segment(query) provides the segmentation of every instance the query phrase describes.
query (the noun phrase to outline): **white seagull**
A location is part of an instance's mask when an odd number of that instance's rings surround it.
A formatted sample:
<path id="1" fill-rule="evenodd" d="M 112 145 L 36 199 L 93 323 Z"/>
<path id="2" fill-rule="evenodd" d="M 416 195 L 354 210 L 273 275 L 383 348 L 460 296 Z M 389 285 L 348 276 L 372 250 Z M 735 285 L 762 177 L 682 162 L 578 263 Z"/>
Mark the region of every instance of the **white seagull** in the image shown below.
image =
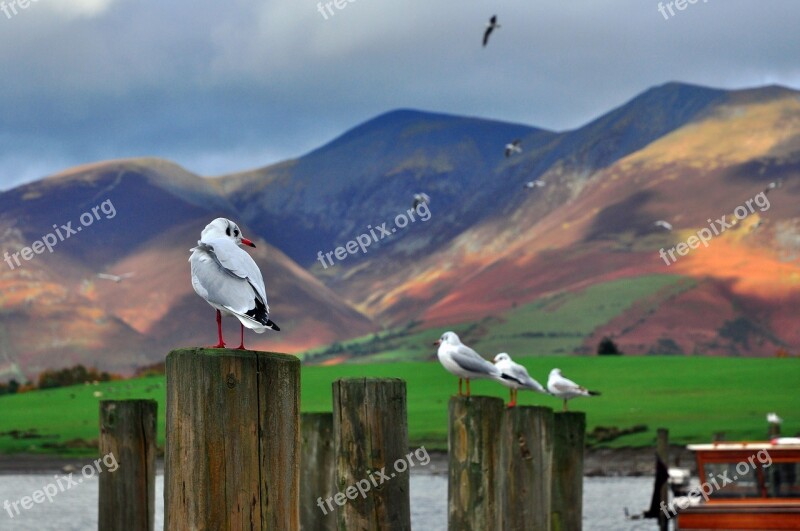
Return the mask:
<path id="1" fill-rule="evenodd" d="M 654 221 L 654 225 L 665 229 L 668 231 L 672 231 L 673 229 L 673 225 L 668 222 L 663 220 L 659 220 L 655 222 Z"/>
<path id="2" fill-rule="evenodd" d="M 515 139 L 510 143 L 506 144 L 504 150 L 505 157 L 508 158 L 513 154 L 517 154 L 522 152 L 521 143 L 521 139 Z"/>
<path id="3" fill-rule="evenodd" d="M 466 379 L 466 396 L 470 396 L 470 379 L 489 378 L 496 379 L 503 378 L 500 370 L 469 347 L 461 343 L 459 337 L 453 332 L 446 332 L 434 344 L 438 349 L 437 355 L 440 362 L 447 371 L 459 378 L 459 389 L 458 396 L 462 396 L 462 379 Z"/>
<path id="4" fill-rule="evenodd" d="M 494 361 L 495 366 L 500 370 L 505 377 L 501 377 L 500 382 L 510 389 L 510 400 L 507 407 L 514 407 L 517 403 L 517 393 L 519 389 L 527 389 L 545 394 L 549 394 L 545 388 L 538 382 L 531 377 L 525 367 L 513 361 L 508 353 L 500 353 L 495 356 Z"/>
<path id="5" fill-rule="evenodd" d="M 133 272 L 130 272 L 119 275 L 116 275 L 104 273 L 97 273 L 97 277 L 105 280 L 109 280 L 118 283 L 124 279 L 129 278 L 135 274 Z"/>
<path id="6" fill-rule="evenodd" d="M 430 203 L 430 198 L 427 194 L 423 193 L 415 193 L 414 196 L 413 208 L 416 212 L 418 206 L 421 204 L 425 204 L 426 205 Z"/>
<path id="7" fill-rule="evenodd" d="M 486 28 L 483 39 L 483 46 L 485 47 L 488 43 L 489 37 L 492 32 L 497 28 L 501 27 L 497 22 L 497 15 L 493 15 L 490 19 L 489 23 L 487 23 Z"/>
<path id="8" fill-rule="evenodd" d="M 781 424 L 784 420 L 780 417 L 779 417 L 777 413 L 771 412 L 767 414 L 767 422 L 771 424 Z"/>
<path id="9" fill-rule="evenodd" d="M 523 186 L 524 188 L 531 189 L 540 187 L 544 187 L 546 185 L 545 181 L 541 180 L 533 180 L 535 181 L 530 181 L 525 183 Z"/>
<path id="10" fill-rule="evenodd" d="M 255 247 L 251 241 L 243 237 L 237 225 L 226 218 L 217 218 L 207 225 L 202 232 L 197 247 L 193 248 L 189 261 L 191 265 L 192 283 L 194 290 L 216 310 L 219 341 L 213 348 L 224 348 L 221 323 L 221 314 L 232 315 L 241 322 L 241 341 L 239 349 L 244 350 L 244 326 L 262 334 L 267 329 L 279 331 L 279 327 L 269 319 L 269 309 L 263 280 L 260 270 L 250 255 L 238 246 L 242 244 Z"/>
<path id="11" fill-rule="evenodd" d="M 572 398 L 580 396 L 595 396 L 601 394 L 595 391 L 591 391 L 562 376 L 560 369 L 555 368 L 550 371 L 547 385 L 547 389 L 552 395 L 563 399 L 563 410 L 567 412 L 567 401 Z"/>

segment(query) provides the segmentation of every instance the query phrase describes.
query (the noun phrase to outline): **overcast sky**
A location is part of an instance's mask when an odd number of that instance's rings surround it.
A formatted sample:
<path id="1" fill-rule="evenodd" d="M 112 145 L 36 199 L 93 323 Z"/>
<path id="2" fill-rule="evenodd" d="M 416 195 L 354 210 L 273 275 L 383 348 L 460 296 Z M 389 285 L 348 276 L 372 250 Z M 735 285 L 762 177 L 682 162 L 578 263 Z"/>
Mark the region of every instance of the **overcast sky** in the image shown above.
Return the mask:
<path id="1" fill-rule="evenodd" d="M 740 88 L 776 83 L 800 89 L 799 4 L 797 0 L 699 0 L 665 20 L 655 0 L 515 0 L 466 2 L 458 0 L 338 0 L 345 7 L 323 17 L 315 0 L 33 0 L 26 9 L 0 11 L 0 190 L 82 163 L 114 158 L 153 156 L 168 158 L 201 175 L 215 175 L 260 166 L 305 154 L 355 125 L 394 108 L 411 108 L 519 122 L 555 130 L 575 128 L 655 85 L 674 80 L 724 88 Z M 501 25 L 485 50 L 480 46 L 484 24 L 496 12 Z"/>

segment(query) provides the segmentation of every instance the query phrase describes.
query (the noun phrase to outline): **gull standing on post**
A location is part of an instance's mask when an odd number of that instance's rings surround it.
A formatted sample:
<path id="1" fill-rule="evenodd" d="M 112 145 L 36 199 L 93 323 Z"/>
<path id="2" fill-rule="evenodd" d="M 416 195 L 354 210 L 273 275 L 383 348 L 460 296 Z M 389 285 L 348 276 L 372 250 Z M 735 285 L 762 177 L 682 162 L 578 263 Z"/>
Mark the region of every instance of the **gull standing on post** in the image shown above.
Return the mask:
<path id="1" fill-rule="evenodd" d="M 567 411 L 567 401 L 572 398 L 580 396 L 595 396 L 601 394 L 595 391 L 591 391 L 562 376 L 561 369 L 555 368 L 550 371 L 547 388 L 552 395 L 563 399 L 563 411 Z"/>
<path id="2" fill-rule="evenodd" d="M 549 394 L 545 388 L 538 382 L 531 377 L 525 367 L 513 361 L 508 353 L 498 353 L 494 359 L 494 364 L 506 377 L 501 377 L 500 382 L 510 389 L 510 400 L 508 404 L 509 408 L 516 406 L 517 402 L 517 394 L 519 389 L 527 389 L 545 394 Z"/>
<path id="3" fill-rule="evenodd" d="M 500 370 L 469 347 L 461 343 L 459 337 L 453 332 L 446 332 L 434 344 L 438 349 L 437 355 L 440 362 L 447 371 L 459 378 L 459 389 L 458 396 L 462 396 L 462 379 L 466 379 L 466 396 L 470 396 L 470 379 L 490 378 L 495 379 L 504 378 Z"/>
<path id="4" fill-rule="evenodd" d="M 207 225 L 202 232 L 197 247 L 193 248 L 189 261 L 191 265 L 192 285 L 195 291 L 215 309 L 218 329 L 219 343 L 211 348 L 224 348 L 221 323 L 221 314 L 235 316 L 241 323 L 241 341 L 238 349 L 244 350 L 244 326 L 258 333 L 262 333 L 268 329 L 279 331 L 279 327 L 269 319 L 269 309 L 263 280 L 260 270 L 250 255 L 238 246 L 242 244 L 255 247 L 251 241 L 243 237 L 239 228 L 235 223 L 225 218 L 217 218 Z"/>

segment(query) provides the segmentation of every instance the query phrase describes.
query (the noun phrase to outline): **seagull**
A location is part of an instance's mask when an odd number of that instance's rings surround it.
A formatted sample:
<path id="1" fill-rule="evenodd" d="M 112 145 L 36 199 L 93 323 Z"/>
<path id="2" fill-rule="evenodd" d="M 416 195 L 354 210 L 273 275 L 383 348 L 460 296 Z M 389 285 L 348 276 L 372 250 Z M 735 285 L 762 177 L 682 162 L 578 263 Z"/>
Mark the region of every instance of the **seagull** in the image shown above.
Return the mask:
<path id="1" fill-rule="evenodd" d="M 513 154 L 517 154 L 522 152 L 521 143 L 521 139 L 515 139 L 510 143 L 506 144 L 504 149 L 505 157 L 508 158 Z"/>
<path id="2" fill-rule="evenodd" d="M 485 47 L 488 43 L 489 37 L 492 32 L 497 28 L 501 27 L 497 22 L 497 15 L 493 15 L 490 19 L 489 23 L 487 23 L 486 28 L 483 39 L 483 46 Z"/>
<path id="3" fill-rule="evenodd" d="M 781 424 L 784 420 L 780 417 L 779 417 L 777 413 L 771 412 L 767 414 L 767 422 L 771 424 Z"/>
<path id="4" fill-rule="evenodd" d="M 535 181 L 530 181 L 525 183 L 523 186 L 524 188 L 531 189 L 539 187 L 543 187 L 546 185 L 545 181 L 541 180 L 533 180 Z"/>
<path id="5" fill-rule="evenodd" d="M 475 351 L 462 343 L 457 335 L 453 332 L 446 332 L 433 344 L 438 347 L 437 357 L 446 370 L 459 378 L 459 389 L 458 396 L 462 396 L 462 379 L 466 379 L 466 396 L 470 397 L 470 379 L 491 378 L 495 379 L 502 378 L 507 379 L 496 366 L 483 358 Z"/>
<path id="6" fill-rule="evenodd" d="M 121 275 L 116 275 L 104 273 L 97 273 L 97 277 L 103 279 L 112 281 L 118 283 L 124 279 L 129 278 L 135 274 L 133 272 L 129 272 Z"/>
<path id="7" fill-rule="evenodd" d="M 659 220 L 655 222 L 654 221 L 654 225 L 665 229 L 668 231 L 672 231 L 673 229 L 673 225 L 668 222 L 663 220 Z"/>
<path id="8" fill-rule="evenodd" d="M 430 202 L 430 198 L 427 194 L 423 193 L 414 193 L 414 199 L 413 208 L 416 212 L 418 205 L 423 204 L 428 205 Z"/>
<path id="9" fill-rule="evenodd" d="M 239 228 L 235 223 L 225 218 L 217 218 L 207 225 L 202 232 L 197 247 L 191 249 L 192 253 L 189 259 L 191 264 L 192 284 L 195 291 L 215 309 L 218 328 L 219 343 L 211 348 L 224 348 L 221 323 L 222 313 L 236 317 L 241 323 L 241 342 L 238 349 L 244 350 L 244 326 L 262 334 L 267 329 L 279 331 L 279 327 L 269 319 L 269 310 L 264 284 L 260 270 L 250 255 L 238 246 L 242 244 L 255 247 L 251 241 L 243 237 Z"/>
<path id="10" fill-rule="evenodd" d="M 763 193 L 767 194 L 768 193 L 772 190 L 783 187 L 782 186 L 782 180 L 778 180 L 768 184 L 766 188 L 764 189 Z"/>
<path id="11" fill-rule="evenodd" d="M 552 395 L 563 399 L 563 411 L 567 411 L 567 401 L 572 398 L 579 396 L 595 396 L 601 394 L 595 391 L 591 391 L 562 376 L 560 369 L 555 368 L 550 371 L 547 385 L 547 389 Z"/>
<path id="12" fill-rule="evenodd" d="M 519 389 L 526 389 L 536 391 L 545 394 L 549 394 L 540 383 L 529 376 L 527 369 L 523 366 L 514 362 L 511 358 L 508 353 L 498 353 L 494 359 L 494 364 L 502 373 L 510 378 L 502 378 L 498 381 L 510 389 L 510 400 L 507 406 L 510 408 L 515 406 L 517 402 L 517 393 Z"/>

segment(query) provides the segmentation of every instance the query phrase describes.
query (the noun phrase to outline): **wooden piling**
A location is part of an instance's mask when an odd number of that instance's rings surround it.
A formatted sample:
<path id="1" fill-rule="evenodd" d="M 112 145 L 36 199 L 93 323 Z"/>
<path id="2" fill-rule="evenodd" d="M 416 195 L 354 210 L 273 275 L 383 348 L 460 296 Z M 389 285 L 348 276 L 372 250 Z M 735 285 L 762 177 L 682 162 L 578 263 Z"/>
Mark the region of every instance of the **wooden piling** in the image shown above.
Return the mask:
<path id="1" fill-rule="evenodd" d="M 100 459 L 95 462 L 99 479 L 99 507 L 98 528 L 102 531 L 154 531 L 156 458 L 156 436 L 157 402 L 153 400 L 123 400 L 119 401 L 101 401 L 99 417 L 100 431 L 99 441 Z"/>
<path id="2" fill-rule="evenodd" d="M 507 408 L 502 416 L 502 427 L 499 435 L 500 443 L 498 476 L 495 483 L 499 510 L 497 520 L 500 524 L 498 528 L 505 531 L 525 530 L 530 531 L 549 531 L 551 519 L 551 493 L 553 473 L 553 445 L 554 421 L 552 409 L 543 407 L 518 406 L 513 408 Z"/>
<path id="3" fill-rule="evenodd" d="M 450 398 L 449 408 L 448 448 L 449 452 L 448 505 L 448 531 L 480 531 L 496 529 L 500 517 L 497 496 L 499 461 L 500 436 L 503 418 L 504 404 L 502 399 L 482 396 L 468 397 L 458 397 Z"/>
<path id="4" fill-rule="evenodd" d="M 560 412 L 554 414 L 552 497 L 552 515 L 551 530 L 556 531 L 567 531 L 582 528 L 583 475 L 586 422 L 586 415 L 582 412 Z"/>
<path id="5" fill-rule="evenodd" d="M 333 383 L 333 422 L 336 463 L 336 491 L 333 505 L 338 521 L 338 528 L 343 531 L 361 530 L 410 531 L 409 473 L 394 467 L 402 461 L 407 466 L 408 442 L 406 393 L 405 381 L 393 378 L 379 379 L 339 379 Z M 365 490 L 364 496 L 357 489 L 358 483 Z"/>
<path id="6" fill-rule="evenodd" d="M 335 482 L 335 461 L 334 450 L 333 413 L 302 413 L 301 418 L 301 433 L 300 484 L 301 495 L 300 508 L 300 521 L 302 531 L 334 531 L 338 529 L 336 515 L 331 513 L 325 514 L 318 505 L 318 497 L 326 498 L 336 493 Z"/>
<path id="7" fill-rule="evenodd" d="M 277 353 L 223 349 L 190 348 L 171 351 L 166 359 L 167 403 L 166 419 L 167 431 L 165 466 L 165 530 L 232 529 L 295 531 L 299 529 L 299 451 L 300 361 L 295 357 Z"/>
<path id="8" fill-rule="evenodd" d="M 669 433 L 667 429 L 660 427 L 657 431 L 657 455 L 668 468 L 670 464 L 669 455 Z M 658 516 L 659 531 L 668 531 L 669 525 L 669 520 L 664 511 L 659 511 Z M 669 487 L 667 481 L 661 486 L 660 493 L 660 506 L 662 507 L 668 504 Z"/>

